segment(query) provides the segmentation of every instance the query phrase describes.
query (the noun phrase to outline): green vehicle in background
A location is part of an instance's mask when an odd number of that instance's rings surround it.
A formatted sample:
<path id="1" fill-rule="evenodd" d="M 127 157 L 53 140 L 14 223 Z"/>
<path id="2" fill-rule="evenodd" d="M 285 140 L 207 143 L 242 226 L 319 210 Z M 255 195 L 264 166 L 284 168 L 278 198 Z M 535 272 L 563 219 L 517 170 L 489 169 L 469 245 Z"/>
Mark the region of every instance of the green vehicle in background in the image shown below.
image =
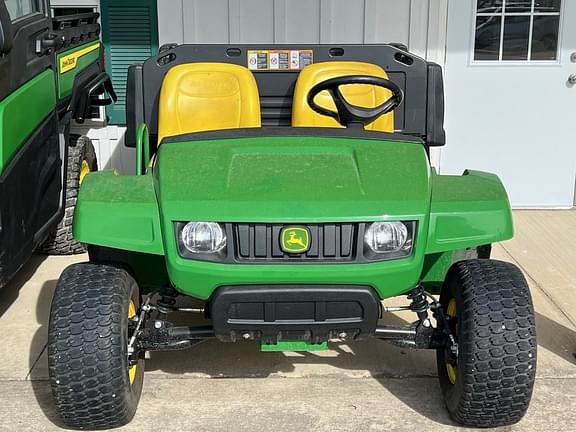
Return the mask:
<path id="1" fill-rule="evenodd" d="M 429 162 L 430 148 L 444 144 L 442 75 L 440 67 L 415 56 L 399 45 L 341 46 L 173 45 L 164 47 L 157 56 L 129 69 L 127 90 L 128 145 L 136 146 L 136 175 L 122 176 L 110 170 L 89 175 L 79 194 L 74 225 L 75 239 L 88 245 L 90 262 L 68 266 L 59 280 L 52 303 L 48 347 L 50 380 L 58 414 L 67 426 L 86 429 L 125 425 L 134 416 L 142 388 L 147 351 L 185 349 L 212 337 L 224 342 L 257 341 L 263 351 L 325 349 L 329 340 L 381 339 L 403 347 L 436 350 L 441 390 L 452 419 L 466 426 L 493 427 L 517 423 L 527 411 L 535 379 L 536 349 L 534 314 L 529 289 L 521 272 L 514 265 L 489 259 L 491 244 L 513 237 L 510 206 L 504 187 L 496 175 L 470 170 L 459 176 L 439 175 Z M 396 309 L 414 312 L 414 324 L 387 326 L 379 319 Z M 173 313 L 203 312 L 205 325 L 174 323 Z M 407 295 L 407 306 L 383 305 L 383 300 Z M 201 306 L 190 307 L 190 298 Z"/>
<path id="2" fill-rule="evenodd" d="M 1 289 L 38 248 L 45 253 L 64 254 L 84 252 L 85 247 L 72 238 L 72 220 L 79 184 L 88 173 L 97 169 L 96 155 L 89 138 L 70 134 L 70 126 L 72 119 L 81 122 L 90 117 L 93 107 L 110 103 L 110 98 L 99 98 L 106 92 L 115 97 L 109 77 L 103 70 L 102 52 L 99 36 L 98 13 L 72 14 L 51 17 L 49 1 L 1 0 L 0 5 L 0 287 Z"/>

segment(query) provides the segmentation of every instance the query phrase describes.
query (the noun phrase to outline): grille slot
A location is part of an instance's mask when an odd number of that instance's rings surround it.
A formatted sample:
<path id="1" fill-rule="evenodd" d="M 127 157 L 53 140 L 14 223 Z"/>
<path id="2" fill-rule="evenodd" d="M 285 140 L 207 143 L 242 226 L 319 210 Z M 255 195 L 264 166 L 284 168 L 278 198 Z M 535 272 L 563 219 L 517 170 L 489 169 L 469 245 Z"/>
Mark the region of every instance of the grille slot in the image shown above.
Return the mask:
<path id="1" fill-rule="evenodd" d="M 357 253 L 357 238 L 358 228 L 357 224 L 302 224 L 310 231 L 310 244 L 307 253 L 297 254 L 286 253 L 281 249 L 280 238 L 283 227 L 294 225 L 274 224 L 250 224 L 239 223 L 232 226 L 234 237 L 234 254 L 237 261 L 257 262 L 262 261 L 268 262 L 329 261 L 354 261 Z"/>

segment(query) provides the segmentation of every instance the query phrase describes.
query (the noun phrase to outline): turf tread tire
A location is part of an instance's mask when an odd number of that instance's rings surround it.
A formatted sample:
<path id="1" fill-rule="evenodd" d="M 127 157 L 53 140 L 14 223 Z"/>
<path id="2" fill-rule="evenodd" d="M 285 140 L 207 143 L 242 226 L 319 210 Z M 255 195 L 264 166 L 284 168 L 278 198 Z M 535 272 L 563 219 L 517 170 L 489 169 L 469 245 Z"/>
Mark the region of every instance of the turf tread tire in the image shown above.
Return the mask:
<path id="1" fill-rule="evenodd" d="M 466 426 L 479 427 L 497 427 L 515 424 L 525 415 L 531 399 L 535 379 L 537 346 L 534 313 L 529 287 L 521 271 L 514 264 L 493 260 L 484 259 L 464 261 L 454 264 L 447 277 L 441 296 L 441 302 L 445 309 L 451 296 L 455 298 L 458 310 L 458 335 L 459 349 L 457 379 L 453 386 L 448 378 L 443 349 L 437 352 L 440 382 L 448 410 L 455 421 Z"/>
<path id="2" fill-rule="evenodd" d="M 48 360 L 50 383 L 58 415 L 67 427 L 82 429 L 98 429 L 119 427 L 128 423 L 134 416 L 141 393 L 144 367 L 143 362 L 138 365 L 136 379 L 131 386 L 128 374 L 127 344 L 128 340 L 128 306 L 130 299 L 138 302 L 138 287 L 129 273 L 122 269 L 105 265 L 87 264 L 76 264 L 67 268 L 59 279 L 53 299 L 50 315 L 48 342 Z"/>
<path id="3" fill-rule="evenodd" d="M 39 252 L 51 255 L 65 255 L 80 254 L 87 251 L 85 245 L 75 240 L 73 236 L 73 220 L 80 184 L 80 172 L 83 160 L 86 160 L 92 172 L 98 170 L 96 154 L 94 147 L 90 139 L 84 136 L 76 135 L 71 135 L 68 149 L 67 168 L 65 213 L 63 217 L 56 228 L 49 236 L 39 249 Z"/>

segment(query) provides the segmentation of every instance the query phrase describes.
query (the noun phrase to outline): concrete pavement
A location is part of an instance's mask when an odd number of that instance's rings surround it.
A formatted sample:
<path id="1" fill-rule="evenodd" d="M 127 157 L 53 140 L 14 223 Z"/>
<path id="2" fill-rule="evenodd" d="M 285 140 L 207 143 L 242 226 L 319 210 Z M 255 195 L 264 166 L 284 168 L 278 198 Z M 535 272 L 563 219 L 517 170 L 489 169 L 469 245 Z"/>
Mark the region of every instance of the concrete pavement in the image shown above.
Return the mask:
<path id="1" fill-rule="evenodd" d="M 260 353 L 255 343 L 224 344 L 210 340 L 188 351 L 153 354 L 147 365 L 143 396 L 136 419 L 124 430 L 263 431 L 365 431 L 426 429 L 430 431 L 459 430 L 449 419 L 443 406 L 436 376 L 435 358 L 432 352 L 404 350 L 378 341 L 350 343 L 332 343 L 330 351 L 307 353 Z M 522 431 L 576 431 L 576 357 L 576 248 L 576 211 L 521 211 L 515 213 L 516 239 L 494 247 L 493 258 L 514 262 L 521 267 L 529 280 L 537 313 L 539 352 L 536 390 L 528 415 L 520 424 L 505 430 Z M 4 344 L 0 352 L 0 431 L 57 430 L 48 383 L 45 347 L 49 306 L 56 281 L 63 268 L 73 262 L 86 260 L 82 257 L 35 257 L 0 295 L 0 328 Z M 413 317 L 399 314 L 388 318 L 391 322 L 402 322 Z"/>

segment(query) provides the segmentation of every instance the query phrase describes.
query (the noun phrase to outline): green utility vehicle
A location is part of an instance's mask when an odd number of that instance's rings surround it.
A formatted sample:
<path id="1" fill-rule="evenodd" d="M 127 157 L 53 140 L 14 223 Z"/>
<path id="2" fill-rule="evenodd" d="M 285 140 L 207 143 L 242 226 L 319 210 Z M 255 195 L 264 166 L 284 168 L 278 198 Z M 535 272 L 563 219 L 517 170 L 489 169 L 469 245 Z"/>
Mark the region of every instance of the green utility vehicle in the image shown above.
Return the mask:
<path id="1" fill-rule="evenodd" d="M 102 52 L 99 40 L 100 27 L 97 13 L 78 13 L 75 9 L 56 16 L 51 16 L 49 1 L 0 0 L 0 287 L 1 289 L 38 248 L 47 253 L 62 254 L 84 252 L 84 247 L 72 238 L 72 218 L 79 184 L 89 172 L 98 169 L 93 146 L 88 138 L 70 134 L 71 119 L 81 122 L 91 116 L 95 106 L 111 103 L 110 98 L 99 97 L 107 92 L 115 99 L 109 77 L 103 70 Z"/>
<path id="2" fill-rule="evenodd" d="M 535 380 L 536 344 L 533 307 L 525 278 L 514 265 L 489 259 L 491 244 L 513 237 L 511 213 L 506 193 L 496 175 L 470 170 L 459 176 L 438 175 L 428 160 L 431 147 L 444 144 L 442 74 L 439 66 L 420 59 L 399 45 L 341 46 L 184 45 L 163 47 L 159 55 L 129 69 L 127 89 L 128 144 L 136 145 L 136 175 L 121 176 L 110 170 L 89 175 L 79 192 L 74 225 L 75 239 L 88 245 L 90 262 L 68 266 L 58 282 L 51 308 L 48 349 L 50 379 L 57 410 L 66 426 L 82 428 L 116 427 L 128 422 L 135 413 L 143 383 L 146 352 L 183 349 L 213 337 L 223 342 L 258 341 L 263 351 L 324 349 L 330 340 L 383 340 L 404 347 L 436 350 L 441 390 L 452 418 L 463 425 L 490 427 L 516 423 L 526 413 Z M 414 312 L 414 324 L 387 326 L 379 318 L 397 309 Z M 190 321 L 176 323 L 173 312 L 189 313 Z M 203 311 L 206 325 L 194 324 L 193 312 Z M 387 299 L 407 295 L 406 306 Z M 201 307 L 185 303 L 193 298 Z"/>

